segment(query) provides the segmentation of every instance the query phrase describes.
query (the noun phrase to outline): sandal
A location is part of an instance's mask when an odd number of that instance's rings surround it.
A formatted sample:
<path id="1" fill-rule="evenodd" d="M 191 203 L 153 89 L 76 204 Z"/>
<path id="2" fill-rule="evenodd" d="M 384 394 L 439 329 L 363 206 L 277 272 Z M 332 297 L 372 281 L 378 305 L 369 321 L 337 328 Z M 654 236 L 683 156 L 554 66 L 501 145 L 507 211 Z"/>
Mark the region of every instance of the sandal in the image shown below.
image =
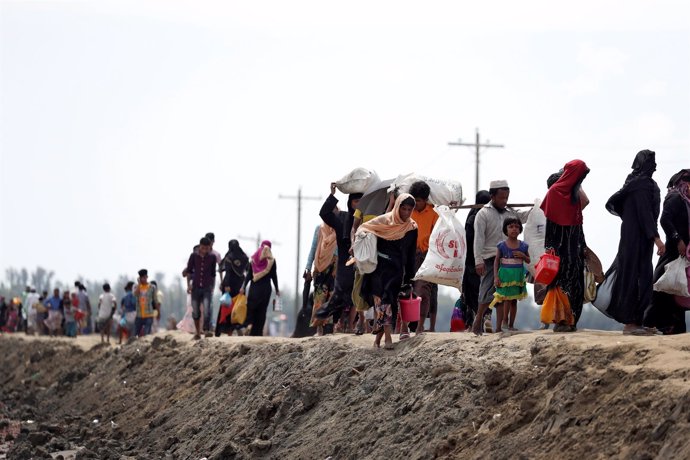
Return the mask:
<path id="1" fill-rule="evenodd" d="M 399 338 L 400 342 L 401 341 L 405 340 L 410 339 L 410 334 L 407 332 L 402 332 L 404 333 L 400 333 Z"/>
<path id="2" fill-rule="evenodd" d="M 623 335 L 644 336 L 650 336 L 655 335 L 654 333 L 642 327 L 638 327 L 638 328 L 623 330 Z"/>
<path id="3" fill-rule="evenodd" d="M 362 325 L 360 325 L 358 324 L 355 329 L 354 335 L 363 335 L 364 333 Z"/>

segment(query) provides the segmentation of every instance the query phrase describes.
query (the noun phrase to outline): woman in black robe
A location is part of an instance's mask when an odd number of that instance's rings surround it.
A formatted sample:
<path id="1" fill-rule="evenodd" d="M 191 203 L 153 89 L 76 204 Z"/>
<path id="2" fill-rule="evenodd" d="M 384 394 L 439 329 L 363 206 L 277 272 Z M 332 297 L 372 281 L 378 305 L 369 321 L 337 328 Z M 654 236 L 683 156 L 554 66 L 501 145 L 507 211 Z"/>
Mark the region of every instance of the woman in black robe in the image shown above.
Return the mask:
<path id="1" fill-rule="evenodd" d="M 468 214 L 465 225 L 465 229 L 467 249 L 465 268 L 462 281 L 462 292 L 461 294 L 465 324 L 471 325 L 474 321 L 475 316 L 478 310 L 478 301 L 480 281 L 480 276 L 476 273 L 473 244 L 474 240 L 474 224 L 475 218 L 481 207 L 471 208 Z M 490 200 L 490 195 L 488 191 L 484 190 L 480 190 L 476 195 L 475 205 L 486 205 Z M 488 311 L 487 317 L 491 315 L 491 310 Z"/>
<path id="2" fill-rule="evenodd" d="M 247 296 L 247 319 L 245 324 L 251 325 L 250 336 L 262 336 L 266 318 L 268 306 L 272 292 L 271 281 L 275 287 L 276 296 L 280 295 L 278 284 L 276 263 L 271 251 L 271 241 L 263 241 L 260 246 L 251 258 L 243 286 L 238 293 L 243 294 L 251 281 L 252 285 Z"/>
<path id="3" fill-rule="evenodd" d="M 244 281 L 249 260 L 247 256 L 240 246 L 238 241 L 234 239 L 229 241 L 228 246 L 228 250 L 221 262 L 219 270 L 222 278 L 220 287 L 221 293 L 228 293 L 233 298 L 238 295 Z M 232 325 L 229 316 L 225 318 L 221 318 L 222 309 L 219 308 L 216 324 L 216 328 L 215 335 L 219 337 L 221 333 L 230 333 L 236 328 L 240 327 L 240 325 Z"/>
<path id="4" fill-rule="evenodd" d="M 379 347 L 381 339 L 385 334 L 385 349 L 393 348 L 391 332 L 397 318 L 398 310 L 398 296 L 403 285 L 410 285 L 415 273 L 415 264 L 416 246 L 418 233 L 416 223 L 411 218 L 411 213 L 415 206 L 415 201 L 411 194 L 403 193 L 397 197 L 393 210 L 361 225 L 356 233 L 367 232 L 375 234 L 377 238 L 377 266 L 373 272 L 364 276 L 362 288 L 362 292 L 369 304 L 375 306 L 375 326 L 373 331 L 376 336 L 375 346 Z"/>
<path id="5" fill-rule="evenodd" d="M 666 265 L 680 256 L 684 258 L 690 238 L 690 169 L 683 169 L 674 175 L 667 184 L 668 192 L 664 201 L 660 222 L 666 236 L 666 252 L 659 260 L 654 272 L 654 282 L 658 281 L 665 271 Z M 686 332 L 685 309 L 679 306 L 672 295 L 664 292 L 654 291 L 652 295 L 652 304 L 645 314 L 644 325 L 648 327 L 654 327 L 666 334 L 677 334 Z"/>
<path id="6" fill-rule="evenodd" d="M 348 195 L 347 211 L 340 211 L 336 208 L 338 200 L 335 196 L 336 184 L 331 182 L 329 195 L 322 206 L 319 214 L 325 224 L 331 227 L 335 231 L 338 251 L 335 285 L 333 293 L 328 301 L 321 305 L 314 316 L 324 325 L 329 317 L 333 315 L 333 320 L 337 323 L 342 313 L 353 311 L 352 315 L 344 319 L 345 331 L 349 331 L 354 319 L 354 311 L 352 297 L 352 291 L 354 283 L 354 266 L 346 264 L 350 257 L 351 240 L 350 235 L 354 220 L 354 212 L 363 194 L 355 193 Z"/>
<path id="7" fill-rule="evenodd" d="M 657 253 L 663 256 L 665 247 L 659 236 L 657 225 L 660 209 L 660 189 L 652 177 L 656 169 L 655 152 L 648 150 L 641 150 L 637 155 L 632 165 L 633 171 L 627 178 L 622 188 L 609 198 L 605 208 L 612 214 L 622 218 L 621 235 L 616 258 L 607 272 L 605 277 L 616 276 L 612 288 L 610 305 L 600 310 L 608 316 L 625 325 L 623 330 L 623 334 L 640 335 L 652 335 L 654 331 L 642 327 L 644 314 L 652 299 L 653 279 L 653 269 L 652 260 L 654 245 L 658 248 Z"/>

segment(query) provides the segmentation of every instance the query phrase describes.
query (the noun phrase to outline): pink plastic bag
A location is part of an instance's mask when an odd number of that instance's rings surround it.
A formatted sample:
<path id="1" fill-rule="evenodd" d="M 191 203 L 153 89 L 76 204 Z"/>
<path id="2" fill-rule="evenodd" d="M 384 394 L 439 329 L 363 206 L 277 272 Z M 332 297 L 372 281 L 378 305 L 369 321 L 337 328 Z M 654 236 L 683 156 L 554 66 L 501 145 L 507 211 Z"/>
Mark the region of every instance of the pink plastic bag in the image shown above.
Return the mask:
<path id="1" fill-rule="evenodd" d="M 177 329 L 186 332 L 193 334 L 196 332 L 194 321 L 192 317 L 192 306 L 188 304 L 186 312 L 183 318 L 177 325 Z"/>

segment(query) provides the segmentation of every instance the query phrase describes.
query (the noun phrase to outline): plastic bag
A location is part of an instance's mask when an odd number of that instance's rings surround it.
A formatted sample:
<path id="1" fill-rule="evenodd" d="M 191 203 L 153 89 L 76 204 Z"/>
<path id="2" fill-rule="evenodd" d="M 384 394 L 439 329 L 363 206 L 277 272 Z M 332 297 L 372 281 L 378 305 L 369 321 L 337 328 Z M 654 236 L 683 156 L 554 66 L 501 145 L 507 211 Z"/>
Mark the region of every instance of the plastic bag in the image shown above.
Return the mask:
<path id="1" fill-rule="evenodd" d="M 184 316 L 181 321 L 179 321 L 177 325 L 177 329 L 185 332 L 195 334 L 196 330 L 194 322 L 192 315 L 192 306 L 188 303 L 186 311 Z"/>
<path id="2" fill-rule="evenodd" d="M 653 290 L 683 297 L 690 297 L 690 293 L 688 291 L 688 283 L 686 270 L 690 265 L 690 263 L 687 258 L 680 257 L 668 263 L 665 267 L 665 272 L 657 281 L 654 285 Z"/>
<path id="3" fill-rule="evenodd" d="M 365 321 L 366 320 L 373 320 L 375 315 L 374 307 L 370 307 L 364 314 Z"/>
<path id="4" fill-rule="evenodd" d="M 433 209 L 440 216 L 432 231 L 429 242 L 429 249 L 423 262 L 413 279 L 426 281 L 437 284 L 449 286 L 461 289 L 463 275 L 464 273 L 467 248 L 464 227 L 457 218 L 454 211 L 447 206 L 438 206 Z"/>
<path id="5" fill-rule="evenodd" d="M 353 250 L 353 255 L 357 269 L 362 274 L 367 274 L 373 272 L 376 268 L 378 260 L 377 257 L 377 237 L 373 233 L 365 232 L 357 232 L 355 236 L 355 240 L 352 246 Z"/>
<path id="6" fill-rule="evenodd" d="M 545 297 L 541 311 L 540 319 L 542 323 L 547 324 L 553 323 L 556 324 L 564 323 L 571 326 L 574 325 L 574 319 L 568 297 L 562 290 L 560 287 L 555 287 L 548 290 Z"/>
<path id="7" fill-rule="evenodd" d="M 232 304 L 232 300 L 231 295 L 227 292 L 226 292 L 222 294 L 220 298 L 220 305 L 230 305 Z"/>
<path id="8" fill-rule="evenodd" d="M 460 182 L 449 180 L 436 179 L 414 173 L 403 175 L 399 175 L 392 183 L 389 190 L 399 189 L 404 192 L 408 192 L 410 187 L 414 182 L 423 181 L 429 186 L 430 190 L 429 200 L 433 205 L 438 206 L 455 204 L 459 205 L 463 203 L 464 199 L 462 189 Z"/>
<path id="9" fill-rule="evenodd" d="M 238 294 L 235 298 L 233 307 L 231 315 L 231 323 L 241 325 L 245 323 L 247 316 L 247 300 L 246 295 Z"/>
<path id="10" fill-rule="evenodd" d="M 380 179 L 376 172 L 368 170 L 364 168 L 355 168 L 355 169 L 341 178 L 340 180 L 336 181 L 336 186 L 343 194 L 363 193 L 373 185 L 380 182 Z"/>
<path id="11" fill-rule="evenodd" d="M 603 311 L 607 310 L 610 305 L 612 297 L 612 291 L 616 281 L 617 275 L 617 271 L 613 269 L 608 275 L 602 283 L 597 286 L 597 290 L 595 299 L 591 303 L 597 308 Z"/>
<path id="12" fill-rule="evenodd" d="M 450 322 L 450 332 L 461 332 L 465 330 L 466 326 L 462 309 L 462 299 L 459 299 L 456 303 L 454 307 Z"/>
<path id="13" fill-rule="evenodd" d="M 524 240 L 529 246 L 530 263 L 526 265 L 527 269 L 533 277 L 535 274 L 535 268 L 536 264 L 545 250 L 545 240 L 546 217 L 542 209 L 540 208 L 542 199 L 535 199 L 534 206 L 531 211 L 524 226 Z"/>

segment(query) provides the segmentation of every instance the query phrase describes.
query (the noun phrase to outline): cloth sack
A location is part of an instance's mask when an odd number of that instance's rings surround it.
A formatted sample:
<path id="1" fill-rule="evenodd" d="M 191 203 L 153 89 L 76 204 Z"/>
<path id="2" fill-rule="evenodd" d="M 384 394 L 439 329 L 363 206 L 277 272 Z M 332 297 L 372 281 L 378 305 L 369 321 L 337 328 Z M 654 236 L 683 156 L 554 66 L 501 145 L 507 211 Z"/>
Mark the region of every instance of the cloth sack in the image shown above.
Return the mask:
<path id="1" fill-rule="evenodd" d="M 523 234 L 525 243 L 529 245 L 529 250 L 530 264 L 525 264 L 529 273 L 533 276 L 535 275 L 535 267 L 541 256 L 545 251 L 544 247 L 545 241 L 546 217 L 541 207 L 542 199 L 535 199 L 534 206 L 531 211 L 524 226 Z"/>
<path id="2" fill-rule="evenodd" d="M 430 236 L 429 249 L 423 262 L 415 275 L 414 280 L 421 280 L 441 285 L 449 286 L 461 289 L 467 251 L 464 227 L 457 218 L 455 212 L 447 206 L 439 206 L 432 208 L 439 216 Z"/>
<path id="3" fill-rule="evenodd" d="M 564 323 L 571 326 L 574 325 L 574 319 L 568 297 L 567 296 L 560 287 L 557 286 L 552 288 L 548 289 L 542 307 L 540 319 L 542 323 L 548 324 L 552 323 L 557 324 Z"/>
<path id="4" fill-rule="evenodd" d="M 341 178 L 340 180 L 336 181 L 336 186 L 343 194 L 363 193 L 369 189 L 372 185 L 380 182 L 380 179 L 376 172 L 368 170 L 364 168 L 355 168 L 355 169 Z"/>
<path id="5" fill-rule="evenodd" d="M 246 295 L 238 294 L 234 299 L 234 301 L 231 316 L 231 323 L 241 325 L 245 323 L 247 316 L 247 300 Z"/>
<path id="6" fill-rule="evenodd" d="M 425 182 L 430 187 L 430 192 L 429 201 L 435 206 L 440 206 L 444 205 L 449 206 L 453 204 L 459 205 L 464 202 L 462 187 L 460 182 L 449 180 L 436 179 L 414 173 L 403 175 L 399 175 L 390 186 L 389 191 L 397 190 L 408 193 L 410 187 L 414 182 L 421 181 Z"/>
<path id="7" fill-rule="evenodd" d="M 353 255 L 356 265 L 356 267 L 360 274 L 365 274 L 372 273 L 376 268 L 378 260 L 377 251 L 377 238 L 375 234 L 367 232 L 357 232 L 352 246 L 353 250 Z"/>
<path id="8" fill-rule="evenodd" d="M 654 285 L 653 290 L 683 297 L 690 297 L 690 293 L 688 291 L 688 282 L 686 270 L 690 265 L 690 263 L 687 258 L 679 257 L 678 258 L 668 263 L 665 267 L 665 272 Z"/>

